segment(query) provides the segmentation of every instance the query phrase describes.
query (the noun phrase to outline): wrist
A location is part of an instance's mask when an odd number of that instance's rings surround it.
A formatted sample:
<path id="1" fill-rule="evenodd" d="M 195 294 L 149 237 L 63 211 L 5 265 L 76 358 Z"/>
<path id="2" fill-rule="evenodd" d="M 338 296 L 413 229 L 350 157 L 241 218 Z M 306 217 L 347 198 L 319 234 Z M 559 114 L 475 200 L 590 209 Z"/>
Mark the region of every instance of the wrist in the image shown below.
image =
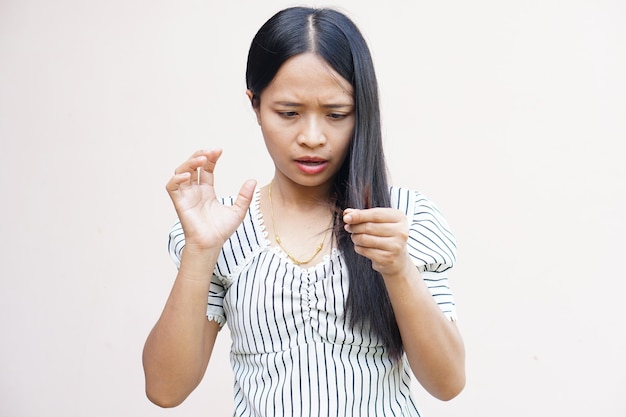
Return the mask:
<path id="1" fill-rule="evenodd" d="M 202 257 L 210 256 L 215 253 L 219 254 L 223 246 L 223 242 L 210 242 L 206 241 L 200 242 L 196 242 L 196 240 L 192 239 L 185 238 L 185 244 L 182 252 L 186 252 L 190 255 L 187 256 Z"/>
<path id="2" fill-rule="evenodd" d="M 212 276 L 215 265 L 221 249 L 215 250 L 213 249 L 199 248 L 193 245 L 189 246 L 186 245 L 183 249 L 181 255 L 181 262 L 179 271 L 179 275 L 183 276 L 187 279 L 194 280 L 204 280 L 208 279 Z"/>
<path id="3" fill-rule="evenodd" d="M 412 261 L 410 256 L 406 255 L 403 260 L 398 264 L 402 265 L 382 275 L 387 285 L 411 280 L 416 274 L 419 275 L 419 271 Z"/>
<path id="4" fill-rule="evenodd" d="M 221 236 L 219 233 L 208 228 L 195 228 L 182 224 L 185 240 L 185 248 L 196 253 L 203 253 L 209 251 L 220 251 L 228 237 Z"/>

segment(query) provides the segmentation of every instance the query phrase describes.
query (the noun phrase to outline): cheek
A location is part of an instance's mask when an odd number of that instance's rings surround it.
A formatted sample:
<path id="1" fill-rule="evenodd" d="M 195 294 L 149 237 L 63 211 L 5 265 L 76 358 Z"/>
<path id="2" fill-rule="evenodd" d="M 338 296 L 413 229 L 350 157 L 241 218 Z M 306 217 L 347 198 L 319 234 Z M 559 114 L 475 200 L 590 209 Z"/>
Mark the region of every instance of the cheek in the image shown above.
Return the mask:
<path id="1" fill-rule="evenodd" d="M 337 151 L 342 153 L 341 154 L 342 158 L 346 158 L 345 157 L 348 152 L 353 136 L 353 129 L 351 128 L 343 132 L 342 138 L 340 144 L 338 144 Z"/>
<path id="2" fill-rule="evenodd" d="M 263 136 L 266 141 L 271 141 L 276 135 L 276 129 L 273 122 L 269 117 L 262 115 L 259 119 L 259 123 L 261 130 Z"/>
<path id="3" fill-rule="evenodd" d="M 268 111 L 261 112 L 259 119 L 259 123 L 261 127 L 262 133 L 266 136 L 274 138 L 280 138 L 286 136 L 289 130 L 289 126 L 276 114 Z"/>
<path id="4" fill-rule="evenodd" d="M 266 146 L 274 148 L 282 144 L 286 143 L 287 134 L 286 130 L 275 126 L 269 125 L 262 125 L 261 128 L 264 139 L 265 140 Z"/>
<path id="5" fill-rule="evenodd" d="M 266 148 L 273 159 L 280 158 L 281 154 L 289 153 L 289 149 L 291 141 L 288 138 L 288 134 L 284 129 L 274 126 L 263 125 L 261 129 Z"/>

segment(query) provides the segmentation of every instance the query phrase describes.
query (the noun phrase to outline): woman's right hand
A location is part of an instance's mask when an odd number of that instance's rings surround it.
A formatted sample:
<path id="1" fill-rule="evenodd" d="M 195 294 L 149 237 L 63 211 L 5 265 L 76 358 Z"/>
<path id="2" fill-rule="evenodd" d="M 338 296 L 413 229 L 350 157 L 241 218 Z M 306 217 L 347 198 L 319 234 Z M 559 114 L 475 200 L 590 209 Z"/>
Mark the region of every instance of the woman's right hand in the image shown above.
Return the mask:
<path id="1" fill-rule="evenodd" d="M 214 189 L 214 168 L 223 151 L 219 149 L 198 151 L 176 169 L 174 175 L 167 184 L 166 188 L 173 202 L 185 235 L 185 246 L 187 250 L 193 249 L 200 251 L 211 249 L 220 249 L 226 240 L 232 235 L 243 220 L 253 197 L 256 181 L 248 180 L 243 184 L 235 201 L 232 206 L 225 206 L 217 199 Z"/>

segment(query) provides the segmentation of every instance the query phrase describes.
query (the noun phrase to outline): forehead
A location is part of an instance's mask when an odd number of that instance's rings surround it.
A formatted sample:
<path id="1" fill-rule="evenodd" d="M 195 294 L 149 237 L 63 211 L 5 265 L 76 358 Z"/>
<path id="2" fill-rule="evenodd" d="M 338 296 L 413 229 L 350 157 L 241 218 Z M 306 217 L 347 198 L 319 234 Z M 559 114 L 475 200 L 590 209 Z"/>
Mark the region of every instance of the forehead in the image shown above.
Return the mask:
<path id="1" fill-rule="evenodd" d="M 311 53 L 304 53 L 292 57 L 283 63 L 279 70 L 272 81 L 265 90 L 269 95 L 284 94 L 297 96 L 301 95 L 310 96 L 317 96 L 318 98 L 352 100 L 353 90 L 352 85 L 340 75 L 324 60 L 319 55 Z"/>

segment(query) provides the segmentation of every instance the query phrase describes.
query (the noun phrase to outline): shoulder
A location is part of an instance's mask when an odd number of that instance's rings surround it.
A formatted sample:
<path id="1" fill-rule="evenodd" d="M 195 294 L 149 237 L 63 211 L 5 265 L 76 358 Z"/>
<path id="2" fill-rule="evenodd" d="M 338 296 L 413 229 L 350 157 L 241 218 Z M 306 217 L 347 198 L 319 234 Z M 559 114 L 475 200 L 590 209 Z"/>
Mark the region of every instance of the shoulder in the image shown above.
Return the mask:
<path id="1" fill-rule="evenodd" d="M 429 214 L 442 216 L 440 211 L 433 201 L 418 191 L 402 187 L 392 186 L 390 189 L 390 199 L 391 207 L 403 211 L 409 218 L 413 217 L 417 214 Z"/>
<path id="2" fill-rule="evenodd" d="M 417 215 L 428 215 L 434 217 L 440 217 L 443 221 L 443 215 L 435 203 L 425 195 L 418 191 L 402 187 L 392 186 L 390 189 L 390 201 L 391 207 L 403 211 L 409 218 L 414 217 Z"/>
<path id="3" fill-rule="evenodd" d="M 457 245 L 455 237 L 448 223 L 442 213 L 434 202 L 418 191 L 399 187 L 390 187 L 391 206 L 405 213 L 409 224 L 409 238 L 408 242 L 409 252 L 416 264 L 426 270 L 437 272 L 445 270 L 453 266 L 456 260 Z"/>

